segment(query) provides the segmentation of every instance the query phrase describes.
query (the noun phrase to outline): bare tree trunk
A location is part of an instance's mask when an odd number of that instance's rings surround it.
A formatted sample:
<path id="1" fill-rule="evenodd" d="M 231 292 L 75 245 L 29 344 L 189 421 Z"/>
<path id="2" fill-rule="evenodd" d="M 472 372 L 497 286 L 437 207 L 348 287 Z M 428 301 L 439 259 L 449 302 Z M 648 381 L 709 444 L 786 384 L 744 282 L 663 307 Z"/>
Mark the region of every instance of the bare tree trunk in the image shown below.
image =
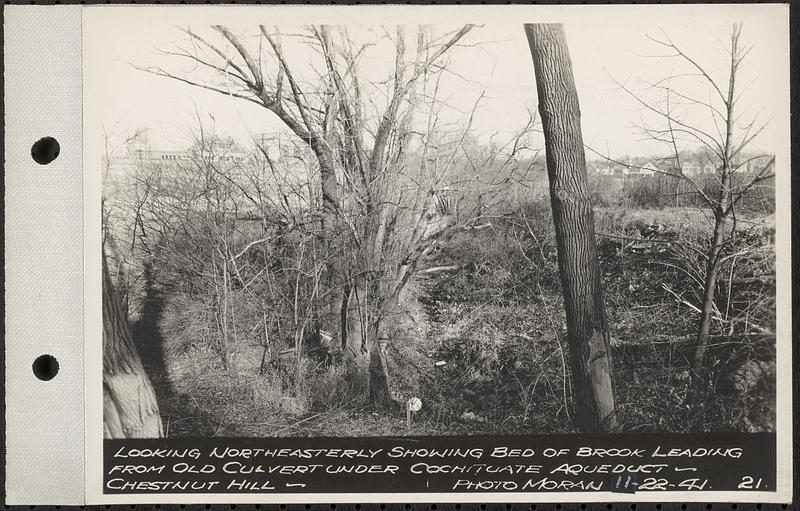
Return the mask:
<path id="1" fill-rule="evenodd" d="M 692 357 L 691 386 L 687 395 L 687 402 L 690 406 L 687 411 L 690 415 L 690 422 L 695 424 L 694 428 L 702 429 L 703 418 L 705 414 L 705 395 L 708 385 L 706 371 L 706 352 L 714 310 L 721 251 L 725 243 L 725 233 L 727 221 L 727 212 L 729 201 L 730 173 L 727 169 L 723 169 L 720 192 L 718 198 L 721 206 L 714 211 L 715 217 L 715 225 L 712 243 L 707 255 L 706 276 L 704 284 L 702 305 L 697 334 Z"/>
<path id="2" fill-rule="evenodd" d="M 109 250 L 112 259 L 113 271 L 117 284 L 116 291 L 118 302 L 125 318 L 129 317 L 129 297 L 131 290 L 131 283 L 126 268 L 126 262 L 123 254 L 121 254 L 115 237 L 110 232 L 105 234 L 103 243 Z"/>
<path id="3" fill-rule="evenodd" d="M 104 438 L 154 438 L 163 437 L 164 433 L 155 394 L 150 381 L 144 370 L 138 353 L 133 343 L 128 326 L 127 319 L 123 314 L 115 293 L 104 256 L 103 263 L 103 369 Z"/>
<path id="4" fill-rule="evenodd" d="M 393 400 L 391 388 L 392 387 L 387 346 L 390 341 L 383 332 L 380 324 L 376 324 L 370 330 L 368 335 L 371 339 L 369 353 L 369 385 L 370 401 L 375 405 L 385 406 L 391 404 Z"/>
<path id="5" fill-rule="evenodd" d="M 716 291 L 719 268 L 719 258 L 724 239 L 726 219 L 723 215 L 716 219 L 712 245 L 709 250 L 704 289 L 698 332 L 696 339 L 693 356 L 693 368 L 698 378 L 702 380 L 704 371 L 706 347 L 714 310 L 714 302 Z"/>
<path id="6" fill-rule="evenodd" d="M 689 396 L 689 402 L 700 406 L 696 410 L 702 420 L 705 407 L 704 393 L 707 387 L 705 368 L 706 351 L 714 309 L 714 305 L 720 262 L 720 254 L 725 243 L 725 233 L 727 218 L 731 208 L 731 193 L 732 169 L 731 162 L 735 153 L 733 138 L 734 124 L 736 120 L 734 115 L 736 75 L 740 60 L 738 42 L 741 31 L 741 25 L 737 25 L 733 28 L 731 43 L 731 59 L 727 97 L 725 101 L 726 113 L 725 136 L 723 149 L 724 153 L 720 178 L 720 188 L 717 198 L 717 204 L 712 204 L 715 222 L 712 244 L 708 252 L 703 300 L 692 362 L 692 379 L 693 387 Z"/>
<path id="7" fill-rule="evenodd" d="M 347 360 L 359 362 L 364 358 L 368 351 L 369 346 L 364 331 L 365 325 L 363 319 L 365 308 L 362 302 L 365 297 L 365 289 L 363 279 L 357 278 L 353 280 L 354 285 L 345 287 L 345 298 L 342 308 L 342 332 L 344 356 Z"/>
<path id="8" fill-rule="evenodd" d="M 369 374 L 369 391 L 370 401 L 373 405 L 384 406 L 391 404 L 393 399 L 392 384 L 387 347 L 390 340 L 385 331 L 384 322 L 380 317 L 370 317 L 366 305 L 366 285 L 363 278 L 355 278 L 356 288 L 351 291 L 347 300 L 346 314 L 343 310 L 343 321 L 346 325 L 346 340 L 343 346 L 346 359 L 353 363 L 367 365 Z M 397 306 L 397 299 L 390 298 L 383 306 L 386 310 L 391 310 Z"/>
<path id="9" fill-rule="evenodd" d="M 262 314 L 264 333 L 264 337 L 262 357 L 259 370 L 259 375 L 262 376 L 265 374 L 267 360 L 272 358 L 271 349 L 271 345 L 269 337 L 269 331 L 266 316 L 266 312 L 262 310 Z"/>
<path id="10" fill-rule="evenodd" d="M 562 286 L 564 295 L 571 366 L 577 404 L 578 427 L 584 432 L 607 432 L 617 430 L 611 353 L 601 285 L 601 274 L 596 252 L 593 209 L 588 195 L 586 165 L 580 126 L 579 104 L 563 27 L 559 24 L 526 24 L 525 28 L 534 64 L 540 111 L 545 139 L 546 156 Z"/>
<path id="11" fill-rule="evenodd" d="M 230 370 L 228 330 L 228 284 L 227 263 L 223 258 L 222 262 L 223 278 L 223 299 L 222 322 L 222 341 L 223 339 L 222 353 L 223 363 L 226 370 Z"/>

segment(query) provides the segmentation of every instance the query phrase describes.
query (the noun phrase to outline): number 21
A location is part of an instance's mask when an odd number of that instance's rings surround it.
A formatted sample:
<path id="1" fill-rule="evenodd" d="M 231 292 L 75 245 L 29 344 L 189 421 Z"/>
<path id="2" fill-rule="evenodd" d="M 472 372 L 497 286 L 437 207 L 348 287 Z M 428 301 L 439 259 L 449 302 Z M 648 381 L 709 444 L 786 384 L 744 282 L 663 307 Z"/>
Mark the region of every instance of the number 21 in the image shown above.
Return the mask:
<path id="1" fill-rule="evenodd" d="M 743 476 L 742 479 L 737 488 L 740 489 L 744 489 L 748 490 L 753 489 L 757 489 L 761 488 L 762 483 L 762 479 L 760 478 L 756 481 L 753 477 L 749 476 Z"/>

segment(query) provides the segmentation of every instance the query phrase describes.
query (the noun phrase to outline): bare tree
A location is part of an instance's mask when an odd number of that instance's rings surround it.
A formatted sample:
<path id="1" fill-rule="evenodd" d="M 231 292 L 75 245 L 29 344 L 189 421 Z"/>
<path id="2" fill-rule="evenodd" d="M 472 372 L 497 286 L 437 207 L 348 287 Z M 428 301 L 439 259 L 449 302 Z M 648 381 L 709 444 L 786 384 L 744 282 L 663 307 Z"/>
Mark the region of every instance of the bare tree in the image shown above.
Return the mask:
<path id="1" fill-rule="evenodd" d="M 254 103 L 273 113 L 303 146 L 311 151 L 318 174 L 320 249 L 315 252 L 326 268 L 316 298 L 321 326 L 339 335 L 346 357 L 361 363 L 371 363 L 373 378 L 372 396 L 375 401 L 392 400 L 384 349 L 372 349 L 392 339 L 386 319 L 396 307 L 403 290 L 435 245 L 458 227 L 469 226 L 481 213 L 457 217 L 455 203 L 475 181 L 475 176 L 484 171 L 469 160 L 463 145 L 478 98 L 466 129 L 454 130 L 449 149 L 441 148 L 433 139 L 445 131 L 440 119 L 439 81 L 447 67 L 446 56 L 473 30 L 468 24 L 436 38 L 426 27 L 419 27 L 411 41 L 402 25 L 391 33 L 378 27 L 379 41 L 357 42 L 344 27 L 307 27 L 302 34 L 283 35 L 277 28 L 258 27 L 257 43 L 222 26 L 213 26 L 214 37 L 186 29 L 188 43 L 162 53 L 198 64 L 200 71 L 188 77 L 160 67 L 144 68 L 149 72 Z M 374 45 L 389 43 L 393 49 L 393 69 L 383 82 L 360 69 L 365 52 Z M 319 67 L 294 64 L 286 41 L 301 41 L 293 50 L 306 53 Z M 524 148 L 522 132 L 506 153 L 505 169 L 517 164 L 517 154 Z M 262 205 L 275 198 L 266 195 L 252 197 Z M 421 146 L 422 158 L 416 161 L 411 154 Z"/>
<path id="2" fill-rule="evenodd" d="M 687 184 L 711 214 L 713 226 L 710 242 L 704 254 L 705 272 L 700 300 L 698 325 L 691 362 L 693 387 L 688 399 L 702 407 L 702 395 L 707 385 L 706 366 L 706 352 L 712 324 L 720 315 L 715 302 L 720 268 L 725 261 L 737 255 L 730 253 L 736 234 L 737 208 L 745 197 L 766 181 L 774 177 L 774 155 L 752 150 L 753 143 L 767 126 L 755 117 L 747 120 L 738 109 L 743 90 L 738 83 L 744 60 L 753 48 L 741 42 L 742 24 L 735 24 L 731 29 L 727 74 L 722 81 L 665 34 L 660 38 L 649 38 L 652 42 L 670 52 L 667 56 L 677 61 L 680 71 L 648 84 L 648 88 L 658 93 L 659 97 L 652 101 L 621 83 L 622 88 L 636 99 L 653 121 L 640 126 L 645 135 L 668 146 L 672 152 L 674 160 L 668 175 Z M 704 186 L 697 176 L 690 175 L 684 171 L 683 155 L 700 146 L 703 164 L 713 169 L 714 187 Z M 708 91 L 708 98 L 697 98 L 697 89 Z"/>
<path id="3" fill-rule="evenodd" d="M 560 272 L 567 320 L 567 333 L 580 429 L 585 432 L 617 430 L 617 426 L 610 341 L 603 300 L 600 269 L 596 251 L 593 210 L 587 188 L 586 164 L 581 133 L 579 103 L 563 26 L 559 24 L 526 24 L 525 29 L 533 59 L 543 131 Z"/>

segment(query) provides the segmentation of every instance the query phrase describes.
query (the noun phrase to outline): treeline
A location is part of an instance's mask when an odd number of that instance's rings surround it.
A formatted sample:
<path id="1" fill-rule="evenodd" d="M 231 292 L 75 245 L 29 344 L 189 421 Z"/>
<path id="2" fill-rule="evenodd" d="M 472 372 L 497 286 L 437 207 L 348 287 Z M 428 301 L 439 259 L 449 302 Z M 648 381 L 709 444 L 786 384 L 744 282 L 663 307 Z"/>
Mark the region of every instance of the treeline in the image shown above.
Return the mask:
<path id="1" fill-rule="evenodd" d="M 589 176 L 592 201 L 596 206 L 618 206 L 638 208 L 690 207 L 704 208 L 707 204 L 694 185 L 666 174 L 653 174 L 655 175 Z M 763 214 L 773 214 L 775 207 L 775 199 L 774 181 L 769 180 L 754 187 L 740 200 L 738 208 L 742 213 Z M 719 196 L 721 184 L 716 174 L 706 174 L 692 178 L 708 198 Z M 746 185 L 757 176 L 743 173 L 733 175 L 731 187 L 739 187 Z"/>

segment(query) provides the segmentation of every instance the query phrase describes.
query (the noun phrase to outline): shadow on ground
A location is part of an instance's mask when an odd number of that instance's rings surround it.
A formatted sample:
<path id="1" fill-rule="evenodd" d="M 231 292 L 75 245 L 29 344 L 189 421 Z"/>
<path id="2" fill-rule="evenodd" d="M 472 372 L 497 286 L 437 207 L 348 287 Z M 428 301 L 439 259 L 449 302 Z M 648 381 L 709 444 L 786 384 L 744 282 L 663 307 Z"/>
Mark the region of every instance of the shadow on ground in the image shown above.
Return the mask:
<path id="1" fill-rule="evenodd" d="M 143 365 L 154 387 L 164 427 L 166 437 L 193 436 L 212 436 L 215 430 L 213 422 L 206 413 L 189 405 L 185 397 L 179 394 L 172 380 L 166 363 L 167 357 L 165 346 L 165 340 L 162 335 L 160 326 L 164 307 L 164 299 L 153 277 L 152 263 L 146 262 L 144 268 L 145 295 L 140 317 L 132 326 L 132 335 L 141 357 Z"/>

